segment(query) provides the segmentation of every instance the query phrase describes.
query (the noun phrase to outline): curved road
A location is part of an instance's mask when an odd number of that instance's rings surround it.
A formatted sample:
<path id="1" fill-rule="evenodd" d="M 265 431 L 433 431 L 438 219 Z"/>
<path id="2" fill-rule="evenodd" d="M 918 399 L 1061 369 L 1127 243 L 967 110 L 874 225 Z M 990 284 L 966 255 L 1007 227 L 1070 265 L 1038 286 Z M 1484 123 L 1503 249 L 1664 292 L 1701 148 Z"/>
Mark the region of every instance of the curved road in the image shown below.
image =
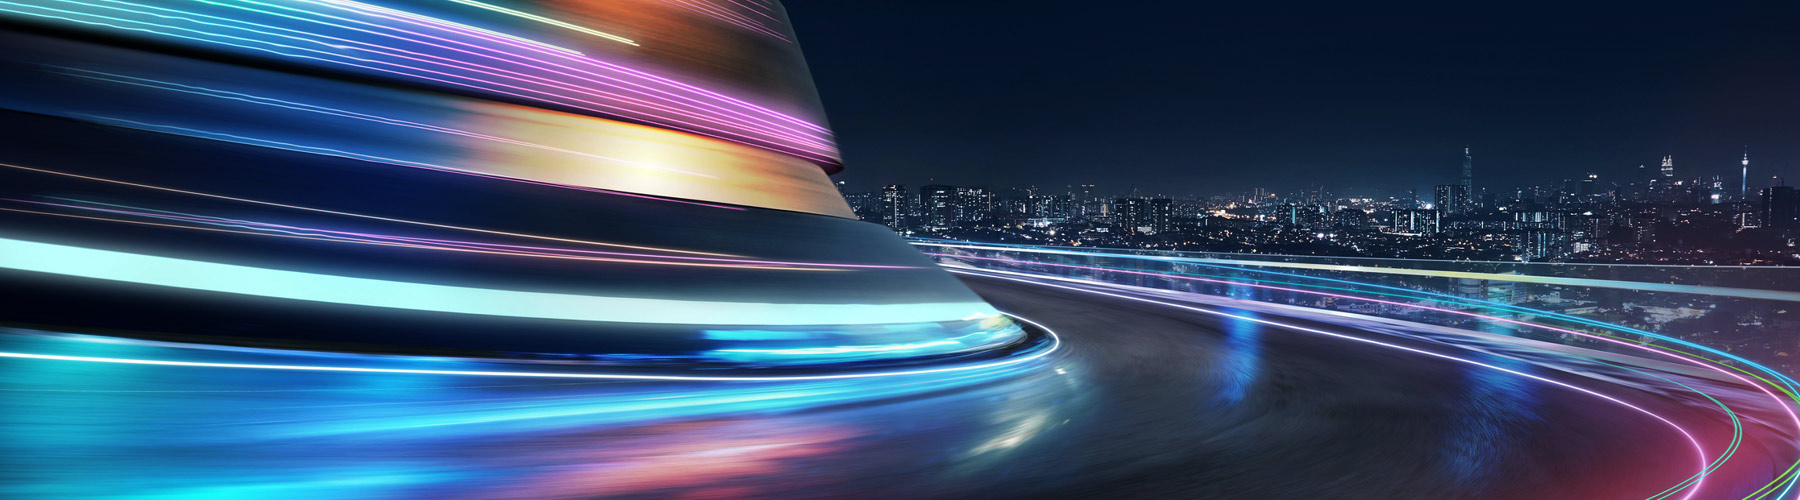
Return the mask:
<path id="1" fill-rule="evenodd" d="M 1236 318 L 1086 291 L 1086 286 L 1027 284 L 999 278 L 964 276 L 967 283 L 995 306 L 1053 328 L 1065 344 L 1050 358 L 1011 373 L 955 380 L 831 381 L 771 384 L 586 381 L 392 374 L 283 372 L 14 359 L 0 360 L 0 485 L 4 497 L 428 498 L 870 498 L 1085 497 L 1420 499 L 1641 499 L 1658 497 L 1691 476 L 1732 441 L 1731 419 L 1718 406 L 1674 382 L 1705 391 L 1735 411 L 1746 429 L 1735 455 L 1691 496 L 1684 489 L 1666 498 L 1742 498 L 1780 473 L 1796 454 L 1793 437 L 1767 398 L 1694 370 L 1646 360 L 1618 369 L 1625 358 L 1505 339 L 1207 298 L 1107 289 L 1107 293 L 1172 303 L 1192 300 Z M 0 336 L 5 352 L 50 348 L 92 356 L 146 356 L 168 347 L 14 335 Z"/>

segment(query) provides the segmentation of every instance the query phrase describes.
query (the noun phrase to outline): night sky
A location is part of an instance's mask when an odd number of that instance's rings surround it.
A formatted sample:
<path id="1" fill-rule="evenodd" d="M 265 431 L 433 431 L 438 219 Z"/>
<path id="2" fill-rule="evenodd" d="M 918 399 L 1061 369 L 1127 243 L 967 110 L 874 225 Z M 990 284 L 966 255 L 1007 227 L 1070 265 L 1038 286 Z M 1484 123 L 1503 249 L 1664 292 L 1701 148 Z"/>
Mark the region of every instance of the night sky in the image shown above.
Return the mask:
<path id="1" fill-rule="evenodd" d="M 859 191 L 888 183 L 1014 186 L 1096 183 L 1106 192 L 1124 192 L 1135 185 L 1146 194 L 1215 194 L 1264 186 L 1284 191 L 1321 183 L 1340 195 L 1385 195 L 1452 181 L 1459 173 L 1462 146 L 1474 147 L 1477 188 L 1503 189 L 1526 184 L 1550 184 L 1593 171 L 1609 182 L 1629 180 L 1640 163 L 1655 168 L 1662 154 L 1675 155 L 1678 176 L 1726 174 L 1735 186 L 1739 150 L 1750 146 L 1752 189 L 1791 166 L 1800 171 L 1800 1 L 1708 10 L 1656 11 L 1624 3 L 1612 8 L 1573 9 L 1557 4 L 1511 10 L 1463 5 L 1385 12 L 1293 4 L 1288 9 L 1222 8 L 1212 2 L 906 2 L 883 0 L 789 0 L 785 1 L 848 164 L 840 178 Z"/>

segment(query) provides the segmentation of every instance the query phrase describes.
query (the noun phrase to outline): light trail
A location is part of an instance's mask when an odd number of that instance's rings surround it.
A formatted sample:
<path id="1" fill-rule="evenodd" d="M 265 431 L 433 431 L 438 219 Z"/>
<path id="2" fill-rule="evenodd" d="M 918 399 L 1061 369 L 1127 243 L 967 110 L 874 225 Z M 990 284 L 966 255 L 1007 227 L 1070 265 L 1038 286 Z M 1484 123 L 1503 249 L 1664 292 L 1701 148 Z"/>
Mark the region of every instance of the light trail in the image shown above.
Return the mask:
<path id="1" fill-rule="evenodd" d="M 680 6 L 689 10 L 754 32 L 773 37 L 782 41 L 792 43 L 792 41 L 775 29 L 757 20 L 743 16 L 724 7 L 705 3 L 705 0 L 661 0 L 665 3 Z M 760 12 L 756 12 L 772 19 L 775 19 Z"/>
<path id="2" fill-rule="evenodd" d="M 444 229 L 558 242 L 683 254 L 722 257 L 743 257 L 738 255 L 592 241 L 468 227 L 408 220 L 263 201 L 124 181 L 4 163 L 0 163 L 1 167 L 91 181 L 221 200 L 327 214 Z"/>
<path id="3" fill-rule="evenodd" d="M 1512 311 L 1552 317 L 1586 325 L 1640 335 L 1706 352 L 1712 355 L 1754 367 L 1781 382 L 1772 382 L 1752 373 L 1745 373 L 1767 383 L 1800 402 L 1800 390 L 1795 390 L 1796 382 L 1783 373 L 1731 353 L 1677 338 L 1643 330 L 1561 313 L 1439 293 L 1377 284 L 1256 269 L 1200 263 L 1194 265 L 1244 272 L 1275 275 L 1376 288 L 1429 296 L 1434 300 L 1471 304 L 1487 309 Z M 1044 253 L 1107 257 L 1170 263 L 1177 262 L 1161 257 L 1091 252 L 1072 252 L 1000 244 L 992 246 L 1009 248 L 1001 251 L 1018 251 L 1026 253 Z M 994 250 L 980 245 L 946 245 L 914 242 L 918 245 Z M 1681 290 L 1682 293 L 1715 294 L 1706 290 Z M 1504 281 L 1515 275 L 1496 275 L 1498 280 Z M 1638 289 L 1624 284 L 1607 288 Z M 1317 285 L 1294 284 L 1300 286 L 1327 288 Z M 1187 273 L 1170 272 L 1175 275 L 1186 275 Z M 1109 271 L 1120 269 L 1101 267 Z M 1376 292 L 1361 292 L 1388 295 Z"/>
<path id="4" fill-rule="evenodd" d="M 1732 354 L 1672 337 L 1627 327 L 1564 314 L 1433 292 L 1406 289 L 1388 286 L 1327 278 L 1208 264 L 1198 264 L 1208 267 L 1247 272 L 1278 275 L 1394 290 L 1431 296 L 1431 300 L 1463 303 L 1490 310 L 1504 310 L 1551 316 L 1597 327 L 1642 335 L 1702 350 L 1714 355 L 1751 365 L 1784 383 L 1777 384 L 1754 374 L 1746 373 L 1773 386 L 1794 398 L 1795 402 L 1800 402 L 1800 392 L 1793 391 L 1791 381 L 1785 374 Z M 989 260 L 1055 267 L 1071 267 L 1129 274 L 1150 275 L 1162 277 L 1231 284 L 1241 284 L 1256 287 L 1360 300 L 1414 308 L 1419 308 L 1461 315 L 1467 315 L 1501 321 L 1519 323 L 1512 320 L 1471 314 L 1459 311 L 1430 308 L 1419 305 L 1376 300 L 1358 296 L 1332 295 L 1309 291 L 1285 289 L 1260 285 L 1251 285 L 1238 280 L 1212 280 L 1186 277 L 1199 275 L 1176 272 L 1150 272 L 1119 268 L 1070 265 L 946 254 L 927 254 L 955 258 L 964 258 L 976 260 Z M 1587 332 L 1562 329 L 1531 323 L 1520 323 L 1526 325 L 1627 345 L 1640 349 L 1650 350 L 1651 346 L 1614 338 L 1601 338 Z M 1789 405 L 1780 404 L 1794 422 L 1800 431 L 1800 418 Z M 1102 256 L 1161 261 L 1163 259 L 1126 255 L 1104 254 L 1089 254 Z M 1725 373 L 1731 376 L 1774 397 L 1767 389 L 1729 373 Z M 1330 288 L 1317 285 L 1282 283 L 1319 288 Z M 1357 291 L 1363 293 L 1394 296 L 1394 294 Z M 1723 371 L 1709 365 L 1700 364 L 1715 370 Z M 971 246 L 963 246 L 960 248 L 979 248 Z M 1356 291 L 1348 289 L 1339 290 Z"/>
<path id="5" fill-rule="evenodd" d="M 592 57 L 569 58 L 567 54 L 543 52 L 539 47 L 518 45 L 512 41 L 503 39 L 498 42 L 561 59 L 569 59 L 577 65 L 589 65 L 667 86 L 673 89 L 700 95 L 711 99 L 700 99 L 676 92 L 643 85 L 638 86 L 641 90 L 662 94 L 669 98 L 682 100 L 752 120 L 776 120 L 802 129 L 830 135 L 829 129 L 818 124 L 782 113 L 733 97 L 683 82 Z M 347 8 L 425 28 L 439 28 L 436 24 L 444 21 L 405 12 L 348 0 L 296 0 L 305 3 L 328 5 L 338 8 Z M 605 78 L 602 74 L 576 67 L 551 64 L 555 66 L 596 77 Z M 474 48 L 487 48 L 479 45 L 462 44 Z M 539 63 L 552 64 L 545 60 L 532 60 Z M 629 80 L 616 80 L 622 84 L 630 84 Z M 475 38 L 482 38 L 482 33 L 474 33 Z"/>
<path id="6" fill-rule="evenodd" d="M 1776 405 L 1788 410 L 1790 417 L 1794 414 L 1783 401 L 1765 388 L 1748 380 L 1717 367 L 1701 362 L 1710 360 L 1696 357 L 1699 361 L 1664 352 L 1658 352 L 1645 346 L 1621 341 L 1614 341 L 1621 344 L 1646 350 L 1658 354 L 1666 355 L 1687 363 L 1713 370 L 1735 379 L 1747 386 L 1754 387 L 1773 399 Z M 1045 279 L 1094 285 L 1102 285 L 1129 289 L 1129 286 L 1052 276 L 1042 276 L 1030 274 L 977 268 L 973 270 L 991 273 L 995 273 L 1039 279 Z M 1365 298 L 1299 290 L 1287 289 L 1247 283 L 1210 280 L 1200 280 L 1261 288 L 1265 288 L 1316 295 L 1363 300 L 1373 300 Z M 1581 332 L 1556 328 L 1544 325 L 1514 321 L 1491 316 L 1473 315 L 1479 318 L 1490 320 L 1509 322 L 1546 329 L 1563 333 L 1567 333 L 1585 336 L 1602 340 L 1610 340 Z M 1728 451 L 1720 456 L 1706 472 L 1708 473 L 1722 466 L 1732 452 Z M 1396 305 L 1415 307 L 1442 312 L 1456 313 L 1457 311 L 1446 310 L 1400 303 L 1392 303 Z M 1736 421 L 1735 413 L 1728 408 L 1723 407 L 1723 403 L 1718 403 L 1732 419 Z M 1727 450 L 1735 450 L 1737 446 L 1736 438 Z M 1710 399 L 1711 397 L 1700 391 L 1694 389 L 1694 392 Z M 1119 270 L 1108 268 L 1100 268 L 1113 272 L 1122 272 Z M 1590 359 L 1596 363 L 1609 364 L 1595 359 Z M 1654 500 L 1667 495 L 1659 495 L 1649 500 Z M 1687 386 L 1678 382 L 1669 381 L 1678 385 Z M 1800 425 L 1800 420 L 1795 420 L 1796 425 Z M 1691 480 L 1698 480 L 1703 474 Z M 1741 433 L 1741 428 L 1733 433 Z"/>
<path id="7" fill-rule="evenodd" d="M 6 208 L 0 206 L 0 211 L 37 215 L 65 217 L 87 220 L 182 229 L 241 234 L 264 237 L 276 237 L 342 243 L 482 254 L 583 261 L 721 268 L 772 270 L 813 271 L 833 271 L 837 269 L 769 265 L 765 266 L 736 264 L 718 264 L 575 256 L 524 252 L 514 252 L 458 248 L 452 246 L 415 244 L 351 238 L 314 236 L 290 233 L 282 234 L 275 233 L 189 226 L 141 221 Z"/>
<path id="8" fill-rule="evenodd" d="M 1596 335 L 1587 332 L 1468 312 L 1422 305 L 1356 296 L 1272 286 L 1238 281 L 1201 278 L 1175 273 L 1163 273 L 1129 270 L 1114 268 L 1021 261 L 1006 259 L 928 253 L 927 255 L 978 260 L 997 261 L 1018 264 L 1026 264 L 1073 268 L 1127 274 L 1156 276 L 1174 279 L 1236 285 L 1321 296 L 1356 300 L 1464 316 L 1580 336 L 1617 344 L 1676 359 L 1718 372 L 1764 392 L 1779 403 L 1783 401 L 1762 386 L 1730 372 L 1712 365 L 1673 354 L 1659 351 L 1644 345 Z M 1795 413 L 1791 405 L 1779 404 L 1787 413 L 1798 431 L 1800 431 L 1800 416 Z"/>
<path id="9" fill-rule="evenodd" d="M 421 52 L 405 50 L 395 47 L 368 43 L 355 40 L 331 37 L 311 32 L 281 28 L 228 18 L 216 18 L 271 29 L 276 29 L 348 43 L 353 43 L 374 48 L 375 53 L 428 64 L 434 64 L 475 71 L 480 73 L 503 78 L 510 77 L 592 96 L 611 98 L 634 103 L 665 112 L 680 115 L 688 119 L 724 123 L 730 121 L 722 116 L 691 112 L 670 107 L 660 102 L 646 101 L 635 97 L 601 92 L 587 87 L 582 87 L 553 79 L 492 66 L 477 64 L 460 59 L 448 58 Z M 506 64 L 516 64 L 535 69 L 547 70 L 552 73 L 626 91 L 628 86 L 644 91 L 659 92 L 661 90 L 652 89 L 607 75 L 595 75 L 606 81 L 596 80 L 532 64 L 550 64 L 543 60 L 518 57 L 518 54 L 496 51 L 499 56 L 451 47 L 425 41 L 308 19 L 279 14 L 206 0 L 208 3 L 320 24 L 331 27 L 365 33 L 457 52 Z M 413 36 L 480 49 L 492 51 L 491 48 L 405 30 L 399 30 L 392 27 L 309 11 L 248 0 L 237 0 L 244 3 L 260 5 L 380 28 L 393 30 Z M 831 146 L 825 142 L 818 142 L 804 135 L 796 135 L 794 131 L 783 125 L 775 124 L 759 118 L 745 116 L 735 110 L 717 109 L 774 127 L 763 132 L 800 144 L 823 148 L 824 152 L 830 153 Z M 336 2 L 323 4 L 339 7 L 356 3 L 348 0 L 336 0 Z M 319 4 L 319 0 L 298 0 L 304 3 Z M 559 69 L 574 70 L 570 67 L 551 64 Z M 384 62 L 368 59 L 350 58 L 375 63 Z M 397 52 L 405 55 L 384 53 L 380 50 Z M 307 41 L 303 38 L 283 36 L 287 38 Z M 299 47 L 283 46 L 305 50 L 311 50 Z M 701 126 L 693 123 L 681 122 L 693 126 Z M 474 80 L 490 83 L 496 82 L 484 80 Z M 325 44 L 334 48 L 342 48 L 329 44 Z M 747 128 L 755 127 L 739 123 Z M 312 52 L 327 53 L 322 51 L 312 50 Z M 445 76 L 456 76 L 444 72 Z M 412 69 L 423 69 L 415 67 L 408 67 Z"/>
<path id="10" fill-rule="evenodd" d="M 1684 488 L 1687 492 L 1681 500 L 1690 500 L 1699 492 L 1713 460 L 1692 433 L 1665 417 L 1617 398 L 1575 385 L 1511 369 L 1421 349 L 1338 333 L 1187 305 L 1121 294 L 985 273 L 978 269 L 968 270 L 951 268 L 950 272 L 983 276 L 998 279 L 1147 303 L 1274 326 L 1281 328 L 1403 351 L 1486 368 L 1530 379 L 1582 393 L 1642 413 L 1677 431 L 1692 445 L 1699 461 L 1699 475 L 1701 479 Z"/>
<path id="11" fill-rule="evenodd" d="M 95 115 L 83 115 L 101 123 L 148 131 L 174 134 L 303 153 L 334 157 L 441 172 L 596 193 L 729 210 L 744 211 L 742 207 L 647 195 L 592 187 L 543 181 L 521 177 L 496 174 L 430 163 L 390 158 L 315 146 L 297 144 L 225 133 Z"/>
<path id="12" fill-rule="evenodd" d="M 984 302 L 885 304 L 811 304 L 705 301 L 598 296 L 477 288 L 359 278 L 225 264 L 0 238 L 0 268 L 119 282 L 304 301 L 422 311 L 525 318 L 622 323 L 726 325 L 849 325 L 914 323 L 1000 315 Z"/>
<path id="13" fill-rule="evenodd" d="M 1251 272 L 1269 272 L 1249 269 L 1247 267 L 1269 267 L 1348 272 L 1477 279 L 1598 288 L 1663 291 L 1674 293 L 1699 294 L 1783 301 L 1800 301 L 1800 292 L 1712 286 L 1559 277 L 1416 269 L 1223 259 L 1171 257 L 1046 249 L 1037 247 L 997 244 L 949 244 L 914 240 L 913 245 L 983 250 L 1066 255 L 1095 256 L 1222 267 Z"/>
<path id="14" fill-rule="evenodd" d="M 1061 341 L 1054 331 L 1037 322 L 1012 314 L 1006 314 L 1009 318 L 1028 324 L 1044 333 L 1049 342 L 1048 346 L 1016 358 L 971 365 L 908 370 L 814 375 L 770 376 L 716 376 L 654 375 L 611 373 L 565 373 L 476 370 L 441 370 L 277 364 L 227 363 L 55 355 L 12 352 L 0 352 L 0 358 L 6 358 L 158 366 L 297 371 L 409 374 L 424 375 L 626 380 L 731 382 L 833 380 L 862 379 L 963 372 L 1013 366 L 1043 358 L 1061 348 Z"/>
<path id="15" fill-rule="evenodd" d="M 721 111 L 737 113 L 729 110 L 735 107 L 755 111 L 741 115 L 748 117 L 759 116 L 785 122 L 793 126 L 829 135 L 831 131 L 822 125 L 772 110 L 762 106 L 704 88 L 644 71 L 594 58 L 580 58 L 573 61 L 579 64 L 589 64 L 653 82 L 686 92 L 690 92 L 719 101 Z M 322 1 L 335 7 L 348 7 L 381 17 L 421 27 L 433 27 L 433 19 L 405 12 L 348 0 L 297 0 L 306 3 L 318 4 Z M 559 58 L 566 58 L 566 54 L 543 52 L 539 47 L 518 45 L 514 40 L 501 39 L 494 41 Z M 668 93 L 671 98 L 692 100 L 696 104 L 707 105 L 707 100 L 686 97 L 679 93 Z M 473 33 L 476 38 L 483 38 L 484 33 Z M 654 87 L 643 88 L 654 91 Z M 393 16 L 402 17 L 396 20 Z"/>
<path id="16" fill-rule="evenodd" d="M 529 13 L 472 0 L 447 0 L 452 2 L 523 18 L 606 39 L 634 46 L 640 45 L 631 39 L 593 29 Z"/>
<path id="17" fill-rule="evenodd" d="M 117 223 L 136 224 L 194 230 L 203 230 L 269 237 L 282 237 L 334 242 L 400 247 L 429 250 L 584 261 L 742 269 L 821 271 L 865 269 L 919 269 L 914 266 L 822 263 L 642 254 L 515 245 L 329 230 L 187 214 L 135 207 L 129 210 L 1 198 L 5 201 L 197 223 L 218 226 L 251 229 L 246 231 L 147 222 L 113 218 L 77 216 L 69 214 L 4 208 L 0 210 L 38 215 L 61 216 Z M 70 200 L 85 203 L 119 206 L 89 201 Z M 607 255 L 616 257 L 599 257 L 579 254 Z"/>
<path id="18" fill-rule="evenodd" d="M 55 1 L 96 10 L 87 12 L 12 2 L 0 2 L 17 8 L 0 10 L 18 15 L 156 35 L 374 71 L 599 112 L 648 119 L 668 127 L 770 149 L 832 165 L 838 164 L 830 140 L 815 123 L 806 135 L 768 119 L 792 122 L 793 118 L 735 99 L 708 100 L 717 92 L 696 92 L 691 84 L 670 85 L 665 77 L 647 78 L 643 72 L 539 47 L 532 48 L 590 64 L 597 70 L 641 81 L 630 83 L 636 91 L 611 83 L 587 81 L 642 95 L 596 94 L 593 88 L 578 87 L 548 78 L 434 55 L 246 21 L 117 0 L 101 0 L 140 8 L 220 20 L 215 22 L 71 0 Z M 448 39 L 398 30 L 419 38 L 409 38 L 339 25 L 333 27 L 401 40 L 570 77 L 575 76 L 533 64 L 551 64 L 524 54 L 502 50 L 498 47 L 463 41 L 454 42 L 502 54 L 498 56 L 432 43 L 424 39 Z M 437 23 L 429 27 L 457 36 L 493 41 L 493 34 L 458 29 L 460 25 Z M 320 21 L 262 11 L 235 4 L 211 2 L 212 5 L 316 23 Z M 180 25 L 99 14 L 95 12 L 116 12 L 125 15 L 169 20 Z M 385 59 L 373 59 L 342 53 L 353 48 L 343 43 L 366 45 L 355 50 Z M 324 50 L 274 42 L 282 38 L 336 50 Z M 328 17 L 321 13 L 257 2 L 244 2 Z M 249 33 L 243 37 L 190 26 L 195 25 Z M 612 101 L 593 101 L 568 93 L 609 96 Z M 365 23 L 394 31 L 395 26 Z M 451 71 L 431 69 L 430 65 L 443 66 Z M 324 5 L 348 10 L 341 3 Z M 487 75 L 501 80 L 485 79 L 474 75 Z M 423 16 L 407 17 L 412 24 Z M 352 10 L 369 17 L 370 11 Z"/>
<path id="19" fill-rule="evenodd" d="M 574 55 L 584 55 L 580 51 L 518 36 L 440 19 L 432 18 L 408 12 L 344 0 L 338 2 L 347 6 L 358 6 L 371 11 L 387 13 L 396 16 L 409 18 L 425 22 L 439 24 L 443 26 L 480 33 L 505 40 L 554 50 Z M 334 0 L 325 0 L 329 2 Z"/>
<path id="20" fill-rule="evenodd" d="M 649 169 L 712 178 L 717 176 L 590 153 L 464 130 L 298 102 L 138 77 L 107 73 L 77 68 L 61 68 L 70 76 L 204 96 L 307 112 L 336 116 L 371 122 L 429 131 L 597 159 L 634 168 Z"/>
<path id="21" fill-rule="evenodd" d="M 1616 338 L 1610 335 L 1591 333 L 1453 310 L 1354 296 L 1293 289 L 1248 283 L 1241 280 L 1220 280 L 1199 278 L 1190 273 L 1170 272 L 1151 272 L 1109 267 L 1084 266 L 949 254 L 928 254 L 945 258 L 996 261 L 1014 264 L 1077 268 L 1115 273 L 1156 276 L 1164 278 L 1218 283 L 1358 300 L 1467 316 L 1537 328 L 1585 337 L 1626 346 L 1669 357 L 1723 374 L 1770 397 L 1787 415 L 1789 420 L 1800 431 L 1800 418 L 1783 398 L 1777 396 L 1766 387 L 1724 369 L 1719 366 L 1743 372 L 1789 395 L 1793 401 L 1800 402 L 1800 396 L 1782 387 L 1788 379 L 1783 374 L 1754 363 L 1745 362 L 1766 372 L 1784 383 L 1779 384 L 1739 368 L 1690 353 Z M 1486 309 L 1508 309 L 1559 316 L 1565 315 L 1434 293 L 1332 279 L 1207 264 L 1200 265 L 1231 270 L 1288 276 L 1399 290 L 1436 296 L 1435 300 L 1468 303 Z M 1746 498 L 1761 498 L 1769 495 L 1762 490 L 1785 482 L 1789 491 L 1798 483 L 1792 475 L 1800 466 L 1799 460 L 1773 482 Z M 984 270 L 1045 279 L 1089 283 L 1094 281 L 1058 277 L 1011 273 L 993 270 Z M 1164 259 L 1127 255 L 1084 253 L 1091 257 L 1119 257 L 1168 262 Z M 1581 322 L 1615 330 L 1638 331 L 1620 326 L 1588 320 Z M 1294 285 L 1318 288 L 1333 288 L 1316 285 L 1285 283 Z M 979 249 L 983 247 L 972 245 L 943 245 Z M 1646 334 L 1655 338 L 1666 339 L 1663 335 Z M 1703 350 L 1717 352 L 1717 350 L 1698 345 Z M 1382 295 L 1395 295 L 1377 292 L 1361 292 Z M 1694 345 L 1688 342 L 1673 339 L 1683 344 Z M 1741 358 L 1725 354 L 1735 360 Z M 940 246 L 931 244 L 922 244 L 926 246 Z"/>

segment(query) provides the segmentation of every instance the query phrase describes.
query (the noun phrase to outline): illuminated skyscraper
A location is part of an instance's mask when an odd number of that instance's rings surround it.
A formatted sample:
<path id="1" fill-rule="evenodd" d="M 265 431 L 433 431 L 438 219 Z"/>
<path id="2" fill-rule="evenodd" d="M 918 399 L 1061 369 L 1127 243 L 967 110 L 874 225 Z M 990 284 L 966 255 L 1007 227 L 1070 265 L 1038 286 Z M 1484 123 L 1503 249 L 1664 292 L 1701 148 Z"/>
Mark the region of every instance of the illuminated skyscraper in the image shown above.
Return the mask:
<path id="1" fill-rule="evenodd" d="M 955 225 L 960 220 L 961 202 L 957 188 L 945 185 L 928 185 L 922 187 L 920 192 L 921 214 L 927 226 L 940 227 L 947 227 Z"/>
<path id="2" fill-rule="evenodd" d="M 1749 162 L 1747 152 L 1747 146 L 1745 146 L 1742 161 L 1741 159 L 1742 168 L 1740 192 L 1740 199 L 1747 199 L 1747 189 L 1748 167 Z"/>
<path id="3" fill-rule="evenodd" d="M 1402 209 L 1394 212 L 1393 230 L 1398 233 L 1421 234 L 1432 234 L 1438 232 L 1441 226 L 1441 211 L 1426 209 Z"/>
<path id="4" fill-rule="evenodd" d="M 895 184 L 884 186 L 878 202 L 880 213 L 878 222 L 891 228 L 901 229 L 906 227 L 907 217 L 910 211 L 910 197 L 904 185 Z"/>
<path id="5" fill-rule="evenodd" d="M 1781 228 L 1792 228 L 1800 224 L 1800 194 L 1793 186 L 1783 186 L 1777 185 L 1763 191 L 1762 208 L 1763 223 L 1764 227 Z"/>
<path id="6" fill-rule="evenodd" d="M 1070 214 L 1070 198 L 1065 195 L 1037 195 L 1029 198 L 1029 206 L 1028 213 L 1029 217 L 1037 219 L 1067 219 Z"/>
<path id="7" fill-rule="evenodd" d="M 994 211 L 994 195 L 990 189 L 983 187 L 955 187 L 957 207 L 954 223 L 980 222 L 988 220 Z"/>
<path id="8" fill-rule="evenodd" d="M 1434 201 L 1438 209 L 1450 214 L 1463 214 L 1468 212 L 1470 207 L 1470 194 L 1468 186 L 1460 184 L 1436 185 Z"/>
<path id="9" fill-rule="evenodd" d="M 1473 192 L 1472 156 L 1470 147 L 1465 147 L 1465 152 L 1462 164 L 1461 177 L 1461 184 L 1467 192 Z"/>

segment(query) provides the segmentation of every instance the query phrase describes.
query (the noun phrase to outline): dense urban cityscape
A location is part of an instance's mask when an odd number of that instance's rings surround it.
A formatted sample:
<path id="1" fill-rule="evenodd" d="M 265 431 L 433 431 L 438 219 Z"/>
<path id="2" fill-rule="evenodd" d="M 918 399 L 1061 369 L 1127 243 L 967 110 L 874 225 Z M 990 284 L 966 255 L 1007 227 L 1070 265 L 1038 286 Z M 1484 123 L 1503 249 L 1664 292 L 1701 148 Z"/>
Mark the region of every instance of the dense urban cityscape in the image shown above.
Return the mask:
<path id="1" fill-rule="evenodd" d="M 1788 182 L 1800 128 L 1800 1 L 1755 8 L 1560 5 L 1553 10 L 1447 2 L 1398 8 L 1340 3 L 1173 2 L 1134 9 L 1080 2 L 910 2 L 793 0 L 8 0 L 0 11 L 0 187 L 0 427 L 0 499 L 154 498 L 358 500 L 875 499 L 1800 500 L 1800 193 Z"/>
<path id="2" fill-rule="evenodd" d="M 1474 155 L 1464 149 L 1460 182 L 1435 186 L 1431 193 L 1412 190 L 1385 197 L 1338 197 L 1324 186 L 1281 193 L 1264 189 L 1226 194 L 1177 194 L 1099 184 L 1015 187 L 924 185 L 914 189 L 902 184 L 865 189 L 837 182 L 858 217 L 886 225 L 908 236 L 996 243 L 1247 253 L 1494 261 L 1740 265 L 1800 265 L 1795 243 L 1800 223 L 1800 196 L 1777 176 L 1750 178 L 1750 154 L 1737 158 L 1739 176 L 1695 175 L 1677 170 L 1674 157 L 1664 156 L 1658 166 L 1640 166 L 1636 175 L 1615 181 L 1591 173 L 1554 183 L 1509 187 L 1476 182 Z"/>

